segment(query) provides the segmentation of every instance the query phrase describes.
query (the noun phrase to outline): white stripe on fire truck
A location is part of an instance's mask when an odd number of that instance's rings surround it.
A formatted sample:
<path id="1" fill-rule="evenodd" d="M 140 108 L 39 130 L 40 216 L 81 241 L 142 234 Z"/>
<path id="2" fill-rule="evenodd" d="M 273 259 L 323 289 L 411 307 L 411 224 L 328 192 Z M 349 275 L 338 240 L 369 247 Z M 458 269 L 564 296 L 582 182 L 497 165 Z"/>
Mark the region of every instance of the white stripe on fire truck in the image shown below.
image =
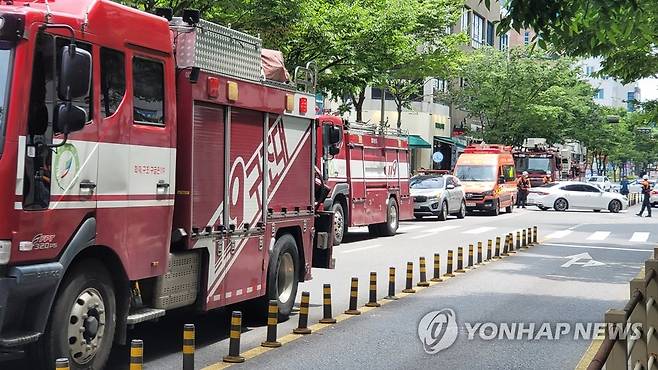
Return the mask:
<path id="1" fill-rule="evenodd" d="M 126 208 L 149 207 L 174 206 L 174 199 L 166 199 L 164 200 L 136 200 L 114 201 L 100 201 L 96 202 L 92 201 L 68 201 L 54 202 L 49 205 L 49 209 L 74 209 L 97 208 Z M 22 210 L 23 207 L 21 202 L 15 202 L 14 210 Z"/>

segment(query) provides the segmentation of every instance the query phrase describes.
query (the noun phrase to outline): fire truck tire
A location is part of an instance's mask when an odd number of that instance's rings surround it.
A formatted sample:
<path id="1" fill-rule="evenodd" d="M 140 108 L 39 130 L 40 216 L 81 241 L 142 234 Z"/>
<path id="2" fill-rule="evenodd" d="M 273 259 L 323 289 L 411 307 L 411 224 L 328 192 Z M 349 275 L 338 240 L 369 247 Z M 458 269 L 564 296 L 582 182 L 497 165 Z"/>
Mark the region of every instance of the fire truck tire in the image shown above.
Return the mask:
<path id="1" fill-rule="evenodd" d="M 438 220 L 440 221 L 444 221 L 447 219 L 448 213 L 448 204 L 445 200 L 442 204 L 442 208 L 438 215 Z"/>
<path id="2" fill-rule="evenodd" d="M 385 224 L 381 224 L 380 228 L 382 236 L 391 236 L 395 235 L 399 226 L 399 215 L 397 203 L 394 198 L 389 198 L 387 206 L 387 220 Z"/>
<path id="3" fill-rule="evenodd" d="M 38 369 L 51 369 L 57 358 L 69 358 L 70 369 L 99 369 L 103 368 L 109 356 L 113 341 L 116 323 L 116 304 L 113 283 L 107 270 L 100 262 L 93 260 L 84 260 L 73 268 L 61 283 L 46 330 L 36 346 L 36 354 L 31 357 Z"/>
<path id="4" fill-rule="evenodd" d="M 278 238 L 270 255 L 270 259 L 267 278 L 267 294 L 263 297 L 262 306 L 266 313 L 268 300 L 278 300 L 279 320 L 287 320 L 292 310 L 297 292 L 300 268 L 299 255 L 296 242 L 293 236 L 289 234 L 283 234 Z"/>
<path id="5" fill-rule="evenodd" d="M 341 244 L 347 230 L 347 227 L 345 221 L 345 213 L 341 203 L 337 202 L 333 205 L 332 209 L 334 213 L 334 241 L 333 245 L 336 246 Z"/>

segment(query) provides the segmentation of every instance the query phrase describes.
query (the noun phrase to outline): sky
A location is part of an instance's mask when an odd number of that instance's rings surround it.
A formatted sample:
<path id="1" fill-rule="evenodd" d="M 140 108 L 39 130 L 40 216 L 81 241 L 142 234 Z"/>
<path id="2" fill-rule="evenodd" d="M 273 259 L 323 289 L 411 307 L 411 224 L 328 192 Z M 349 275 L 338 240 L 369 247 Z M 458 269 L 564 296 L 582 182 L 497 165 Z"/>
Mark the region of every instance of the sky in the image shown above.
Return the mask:
<path id="1" fill-rule="evenodd" d="M 641 101 L 653 100 L 658 99 L 658 79 L 653 78 L 651 79 L 643 79 L 639 81 L 641 92 Z"/>

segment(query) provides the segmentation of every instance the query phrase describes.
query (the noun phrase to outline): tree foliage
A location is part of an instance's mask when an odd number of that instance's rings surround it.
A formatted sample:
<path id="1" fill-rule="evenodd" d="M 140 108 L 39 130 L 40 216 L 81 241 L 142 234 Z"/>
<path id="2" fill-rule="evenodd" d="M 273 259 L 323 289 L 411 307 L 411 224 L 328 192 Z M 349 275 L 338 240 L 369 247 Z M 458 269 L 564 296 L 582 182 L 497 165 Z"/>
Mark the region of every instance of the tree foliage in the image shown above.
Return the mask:
<path id="1" fill-rule="evenodd" d="M 594 91 L 592 87 L 579 77 L 579 72 L 567 58 L 551 58 L 536 51 L 532 53 L 523 49 L 515 49 L 507 53 L 487 48 L 474 52 L 461 67 L 459 73 L 464 85 L 459 87 L 459 81 L 453 81 L 448 93 L 440 95 L 444 100 L 467 112 L 470 118 L 478 121 L 483 130 L 471 134 L 486 141 L 520 146 L 527 137 L 544 137 L 548 143 L 559 143 L 576 133 L 575 127 L 582 122 L 595 116 L 596 107 L 592 101 Z"/>
<path id="2" fill-rule="evenodd" d="M 516 29 L 525 28 L 532 28 L 537 31 L 541 46 L 549 42 L 561 52 L 574 56 L 601 56 L 605 59 L 602 65 L 604 73 L 620 78 L 627 83 L 645 77 L 655 76 L 658 72 L 658 54 L 655 49 L 658 38 L 658 5 L 655 0 L 508 0 L 507 4 L 508 14 L 501 22 L 501 31 L 512 27 Z"/>

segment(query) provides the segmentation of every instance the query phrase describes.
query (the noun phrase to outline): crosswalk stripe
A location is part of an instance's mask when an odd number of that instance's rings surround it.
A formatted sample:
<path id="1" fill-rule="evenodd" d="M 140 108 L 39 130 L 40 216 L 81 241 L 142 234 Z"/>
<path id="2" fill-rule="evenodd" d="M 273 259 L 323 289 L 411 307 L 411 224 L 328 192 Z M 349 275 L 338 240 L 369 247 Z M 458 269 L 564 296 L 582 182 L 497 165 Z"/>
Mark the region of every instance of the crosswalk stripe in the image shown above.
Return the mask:
<path id="1" fill-rule="evenodd" d="M 443 227 L 439 227 L 424 231 L 423 234 L 417 235 L 410 238 L 415 240 L 420 239 L 431 236 L 437 233 L 444 231 L 446 231 L 458 228 L 460 226 L 441 226 Z"/>
<path id="2" fill-rule="evenodd" d="M 599 231 L 595 232 L 588 237 L 587 240 L 592 240 L 601 241 L 607 239 L 610 234 L 610 232 L 604 231 Z"/>
<path id="3" fill-rule="evenodd" d="M 648 232 L 635 232 L 632 236 L 629 241 L 632 242 L 646 242 L 648 239 L 650 235 L 650 233 Z"/>
<path id="4" fill-rule="evenodd" d="M 552 233 L 547 236 L 548 239 L 557 239 L 562 238 L 567 236 L 573 232 L 572 230 L 559 230 L 561 231 L 556 231 Z"/>
<path id="5" fill-rule="evenodd" d="M 466 231 L 462 232 L 465 234 L 478 234 L 493 230 L 496 228 L 494 227 L 481 227 Z"/>

